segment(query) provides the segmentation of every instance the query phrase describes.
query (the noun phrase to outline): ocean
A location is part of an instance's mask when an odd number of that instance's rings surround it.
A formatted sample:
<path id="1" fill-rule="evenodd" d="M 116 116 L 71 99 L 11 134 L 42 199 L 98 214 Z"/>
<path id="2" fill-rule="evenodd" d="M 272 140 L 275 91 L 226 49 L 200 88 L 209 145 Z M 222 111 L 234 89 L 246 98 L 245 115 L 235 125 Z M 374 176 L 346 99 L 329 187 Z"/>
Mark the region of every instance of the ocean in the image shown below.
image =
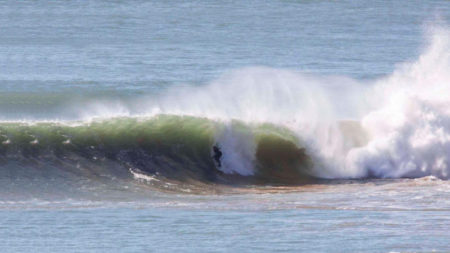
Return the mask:
<path id="1" fill-rule="evenodd" d="M 445 0 L 421 1 L 321 1 L 317 0 L 183 1 L 30 1 L 3 1 L 0 7 L 0 247 L 2 252 L 360 252 L 450 252 L 450 25 L 450 2 Z"/>

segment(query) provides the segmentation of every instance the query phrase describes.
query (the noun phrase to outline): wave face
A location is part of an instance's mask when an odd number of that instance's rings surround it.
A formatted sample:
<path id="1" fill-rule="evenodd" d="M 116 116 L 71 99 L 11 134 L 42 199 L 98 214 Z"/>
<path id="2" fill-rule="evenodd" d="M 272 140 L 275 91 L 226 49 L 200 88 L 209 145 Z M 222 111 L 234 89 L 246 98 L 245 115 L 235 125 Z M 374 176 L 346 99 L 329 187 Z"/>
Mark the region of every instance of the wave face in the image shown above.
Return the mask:
<path id="1" fill-rule="evenodd" d="M 153 176 L 172 180 L 223 183 L 303 183 L 316 178 L 392 178 L 434 176 L 443 179 L 449 179 L 450 127 L 450 64 L 449 29 L 440 27 L 430 28 L 429 45 L 417 61 L 400 65 L 392 75 L 373 81 L 360 81 L 345 77 L 315 76 L 292 71 L 260 67 L 246 68 L 230 72 L 206 86 L 171 89 L 161 96 L 137 96 L 133 99 L 105 98 L 94 102 L 84 99 L 81 104 L 75 100 L 56 99 L 61 116 L 6 117 L 0 125 L 1 137 L 0 153 L 4 169 L 13 164 L 39 164 L 75 170 L 85 167 L 90 174 L 110 168 L 117 170 L 117 175 L 151 180 Z M 214 163 L 212 148 L 217 143 L 223 153 L 221 168 Z"/>
<path id="2" fill-rule="evenodd" d="M 31 166 L 45 170 L 49 167 L 56 167 L 67 172 L 85 173 L 86 178 L 107 172 L 112 176 L 126 179 L 132 175 L 137 178 L 144 179 L 154 176 L 161 180 L 175 180 L 181 182 L 198 182 L 230 184 L 239 182 L 256 184 L 277 183 L 301 183 L 311 178 L 309 171 L 312 167 L 312 162 L 304 148 L 298 147 L 294 134 L 286 129 L 267 124 L 254 126 L 235 121 L 228 124 L 195 117 L 166 115 L 159 115 L 151 118 L 118 118 L 71 125 L 56 123 L 37 123 L 33 124 L 13 123 L 0 123 L 0 159 L 4 170 Z M 212 149 L 213 145 L 218 145 L 223 153 L 221 166 L 215 163 Z M 33 170 L 30 170 L 28 176 L 32 176 Z"/>

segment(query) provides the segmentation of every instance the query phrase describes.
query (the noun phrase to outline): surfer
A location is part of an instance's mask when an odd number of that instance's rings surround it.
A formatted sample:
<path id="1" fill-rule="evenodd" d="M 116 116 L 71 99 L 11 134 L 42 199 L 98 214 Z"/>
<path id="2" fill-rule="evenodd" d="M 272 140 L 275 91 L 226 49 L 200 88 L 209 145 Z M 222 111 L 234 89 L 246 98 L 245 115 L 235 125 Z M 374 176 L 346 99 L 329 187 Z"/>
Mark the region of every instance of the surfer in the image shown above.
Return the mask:
<path id="1" fill-rule="evenodd" d="M 221 160 L 220 160 L 222 156 L 222 152 L 221 151 L 217 145 L 217 144 L 213 146 L 214 157 L 213 155 L 214 160 L 217 162 L 218 167 L 221 167 Z"/>

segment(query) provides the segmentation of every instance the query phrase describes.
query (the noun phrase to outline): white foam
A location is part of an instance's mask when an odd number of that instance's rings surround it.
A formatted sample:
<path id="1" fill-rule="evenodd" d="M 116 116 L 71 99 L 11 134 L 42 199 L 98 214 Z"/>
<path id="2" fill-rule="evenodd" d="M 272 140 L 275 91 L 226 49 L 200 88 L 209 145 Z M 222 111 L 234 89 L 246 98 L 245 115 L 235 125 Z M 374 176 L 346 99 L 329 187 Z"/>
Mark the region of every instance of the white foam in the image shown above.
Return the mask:
<path id="1" fill-rule="evenodd" d="M 404 64 L 389 77 L 378 82 L 374 89 L 374 103 L 377 108 L 366 115 L 362 120 L 363 127 L 370 133 L 371 139 L 367 146 L 352 150 L 348 157 L 347 166 L 361 171 L 364 176 L 370 173 L 380 177 L 420 177 L 432 175 L 441 178 L 449 179 L 450 156 L 450 30 L 442 28 L 433 28 L 429 46 L 416 62 Z"/>

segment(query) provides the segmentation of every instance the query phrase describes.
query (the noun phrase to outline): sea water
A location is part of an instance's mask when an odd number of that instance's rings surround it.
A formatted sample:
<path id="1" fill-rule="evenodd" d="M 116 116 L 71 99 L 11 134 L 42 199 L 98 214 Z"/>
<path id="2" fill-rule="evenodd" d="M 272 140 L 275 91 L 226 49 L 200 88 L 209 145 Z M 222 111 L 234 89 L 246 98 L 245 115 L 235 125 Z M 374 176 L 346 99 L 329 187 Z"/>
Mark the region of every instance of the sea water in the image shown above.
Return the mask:
<path id="1" fill-rule="evenodd" d="M 0 242 L 1 252 L 199 252 L 303 251 L 308 252 L 450 252 L 450 183 L 450 114 L 449 107 L 450 3 L 446 1 L 293 1 L 5 1 L 0 4 Z M 220 168 L 212 157 L 212 145 L 219 145 L 223 153 Z"/>

